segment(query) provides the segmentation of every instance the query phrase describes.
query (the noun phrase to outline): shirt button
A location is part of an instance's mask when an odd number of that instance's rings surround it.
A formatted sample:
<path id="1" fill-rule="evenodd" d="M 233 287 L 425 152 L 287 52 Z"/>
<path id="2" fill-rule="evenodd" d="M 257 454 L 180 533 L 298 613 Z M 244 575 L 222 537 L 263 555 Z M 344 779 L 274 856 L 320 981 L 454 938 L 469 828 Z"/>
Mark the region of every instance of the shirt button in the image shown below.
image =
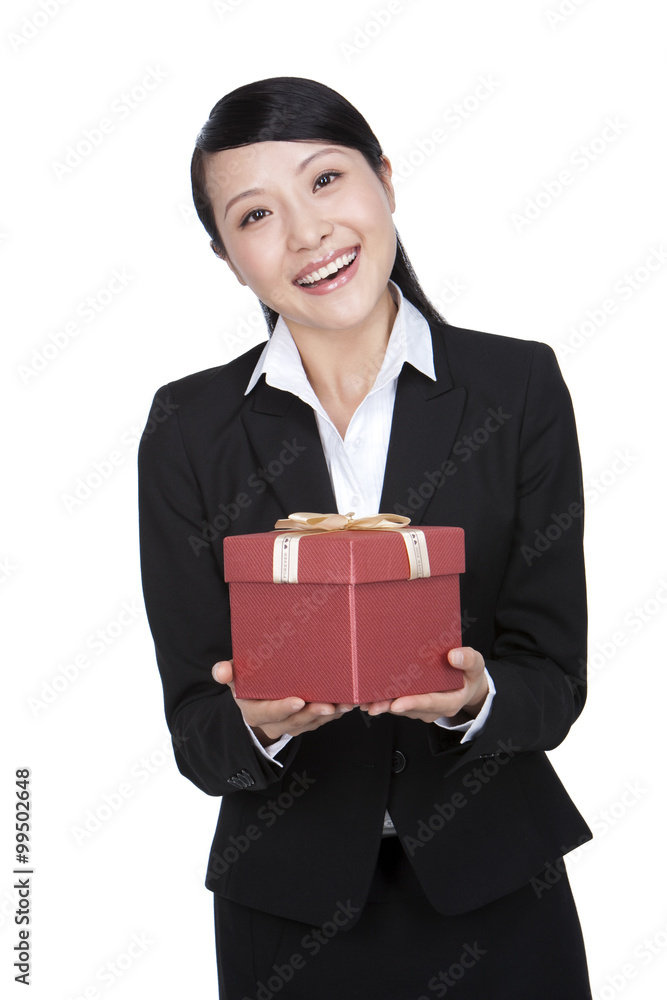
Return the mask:
<path id="1" fill-rule="evenodd" d="M 359 437 L 355 440 L 354 444 L 355 444 L 356 448 L 362 446 L 364 442 L 363 438 Z"/>
<path id="2" fill-rule="evenodd" d="M 351 503 L 353 507 L 359 504 L 360 502 L 360 497 L 355 495 L 350 498 L 350 503 Z"/>

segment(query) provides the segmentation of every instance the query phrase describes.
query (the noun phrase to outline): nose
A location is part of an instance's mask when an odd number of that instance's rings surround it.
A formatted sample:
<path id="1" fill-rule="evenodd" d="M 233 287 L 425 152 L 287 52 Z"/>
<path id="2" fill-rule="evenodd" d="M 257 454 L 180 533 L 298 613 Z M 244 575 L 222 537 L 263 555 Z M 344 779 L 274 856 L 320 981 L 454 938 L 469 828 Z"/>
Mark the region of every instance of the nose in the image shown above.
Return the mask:
<path id="1" fill-rule="evenodd" d="M 293 208 L 289 218 L 287 234 L 287 245 L 289 250 L 296 253 L 303 250 L 314 250 L 318 248 L 324 239 L 332 234 L 334 227 L 332 223 L 322 216 L 319 206 L 300 203 Z"/>

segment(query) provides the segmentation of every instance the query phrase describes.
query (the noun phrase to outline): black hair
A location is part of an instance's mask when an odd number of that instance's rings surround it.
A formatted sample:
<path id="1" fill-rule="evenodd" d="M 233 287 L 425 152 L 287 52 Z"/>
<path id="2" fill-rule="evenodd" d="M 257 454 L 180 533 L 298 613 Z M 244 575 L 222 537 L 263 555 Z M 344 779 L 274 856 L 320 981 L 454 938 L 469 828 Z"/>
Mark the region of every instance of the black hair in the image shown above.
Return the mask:
<path id="1" fill-rule="evenodd" d="M 217 102 L 197 137 L 191 163 L 191 176 L 194 202 L 197 213 L 210 237 L 213 249 L 221 257 L 225 257 L 225 250 L 215 219 L 213 207 L 206 183 L 206 161 L 213 153 L 263 141 L 323 141 L 355 149 L 361 152 L 372 169 L 379 177 L 383 172 L 382 148 L 367 122 L 354 106 L 333 89 L 316 81 L 297 77 L 275 77 L 244 85 L 227 94 Z M 428 321 L 438 324 L 447 323 L 427 297 L 420 285 L 397 232 L 396 256 L 390 278 L 398 285 L 406 299 L 418 308 Z M 278 318 L 278 313 L 259 300 L 271 335 Z"/>

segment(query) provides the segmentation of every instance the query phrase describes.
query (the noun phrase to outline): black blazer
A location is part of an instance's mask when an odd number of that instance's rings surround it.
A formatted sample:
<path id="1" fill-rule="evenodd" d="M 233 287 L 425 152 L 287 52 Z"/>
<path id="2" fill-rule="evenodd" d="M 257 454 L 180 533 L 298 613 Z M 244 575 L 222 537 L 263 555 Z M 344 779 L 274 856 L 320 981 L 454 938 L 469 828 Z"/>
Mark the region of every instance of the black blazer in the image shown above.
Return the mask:
<path id="1" fill-rule="evenodd" d="M 399 378 L 380 510 L 407 513 L 415 524 L 457 525 L 466 529 L 466 572 L 460 581 L 465 644 L 481 651 L 498 692 L 482 735 L 462 746 L 459 734 L 423 722 L 385 714 L 371 719 L 358 710 L 293 739 L 277 754 L 282 768 L 256 750 L 228 687 L 212 680 L 212 663 L 232 656 L 227 589 L 223 577 L 223 535 L 270 531 L 277 519 L 297 510 L 337 510 L 313 411 L 297 397 L 259 382 L 247 397 L 244 392 L 263 345 L 224 366 L 197 373 L 158 390 L 139 451 L 141 557 L 145 602 L 164 688 L 165 708 L 179 770 L 206 793 L 223 797 L 205 882 L 208 888 L 239 903 L 312 924 L 323 924 L 343 901 L 362 909 L 374 870 L 386 806 L 428 899 L 443 915 L 464 912 L 513 891 L 592 835 L 543 752 L 563 741 L 585 702 L 586 626 L 581 466 L 571 401 L 550 346 L 435 324 L 432 328 L 436 383 L 406 364 Z"/>

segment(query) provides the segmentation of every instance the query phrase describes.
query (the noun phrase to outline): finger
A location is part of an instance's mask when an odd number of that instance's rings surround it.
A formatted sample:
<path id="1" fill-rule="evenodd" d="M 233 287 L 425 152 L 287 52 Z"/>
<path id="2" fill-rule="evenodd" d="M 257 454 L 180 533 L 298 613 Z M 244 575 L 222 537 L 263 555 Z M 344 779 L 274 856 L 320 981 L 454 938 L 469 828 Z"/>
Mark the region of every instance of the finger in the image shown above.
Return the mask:
<path id="1" fill-rule="evenodd" d="M 332 703 L 328 703 L 310 702 L 307 706 L 304 712 L 304 716 L 311 716 L 313 719 L 321 717 L 329 717 L 339 713 L 336 704 Z"/>
<path id="2" fill-rule="evenodd" d="M 466 671 L 475 670 L 480 671 L 484 669 L 484 660 L 480 653 L 471 647 L 458 647 L 449 651 L 448 656 L 448 662 L 455 668 Z"/>
<path id="3" fill-rule="evenodd" d="M 307 703 L 302 710 L 293 715 L 289 721 L 291 726 L 297 726 L 300 728 L 315 728 L 333 719 L 339 718 L 348 711 L 352 710 L 357 705 L 345 706 L 329 703 Z"/>
<path id="4" fill-rule="evenodd" d="M 212 675 L 217 682 L 221 684 L 227 684 L 231 681 L 233 681 L 233 660 L 228 660 L 226 661 L 219 661 L 214 664 L 212 668 Z"/>
<path id="5" fill-rule="evenodd" d="M 262 720 L 256 724 L 260 725 L 283 722 L 289 720 L 292 725 L 299 716 L 307 703 L 302 699 L 294 697 L 284 699 L 274 700 L 239 699 L 239 703 L 245 709 L 246 705 L 253 714 Z"/>
<path id="6" fill-rule="evenodd" d="M 458 705 L 460 701 L 460 691 L 456 690 L 451 698 L 444 692 L 436 692 L 414 696 L 405 696 L 395 700 L 391 704 L 390 711 L 400 714 L 414 713 L 425 714 L 433 714 L 435 718 L 455 715 L 459 710 Z"/>
<path id="7" fill-rule="evenodd" d="M 391 704 L 391 699 L 370 703 L 368 710 L 368 715 L 375 716 L 387 712 Z"/>
<path id="8" fill-rule="evenodd" d="M 420 712 L 430 710 L 431 706 L 428 700 L 429 695 L 423 695 L 419 696 L 407 696 L 396 699 L 391 703 L 390 708 L 391 712 L 398 713 L 404 713 L 415 710 Z"/>
<path id="9" fill-rule="evenodd" d="M 273 724 L 294 735 L 315 730 L 333 720 L 341 718 L 343 714 L 356 708 L 356 704 L 346 705 L 323 703 L 307 703 L 302 710 L 294 714 L 284 721 Z M 266 724 L 263 728 L 266 730 Z"/>

